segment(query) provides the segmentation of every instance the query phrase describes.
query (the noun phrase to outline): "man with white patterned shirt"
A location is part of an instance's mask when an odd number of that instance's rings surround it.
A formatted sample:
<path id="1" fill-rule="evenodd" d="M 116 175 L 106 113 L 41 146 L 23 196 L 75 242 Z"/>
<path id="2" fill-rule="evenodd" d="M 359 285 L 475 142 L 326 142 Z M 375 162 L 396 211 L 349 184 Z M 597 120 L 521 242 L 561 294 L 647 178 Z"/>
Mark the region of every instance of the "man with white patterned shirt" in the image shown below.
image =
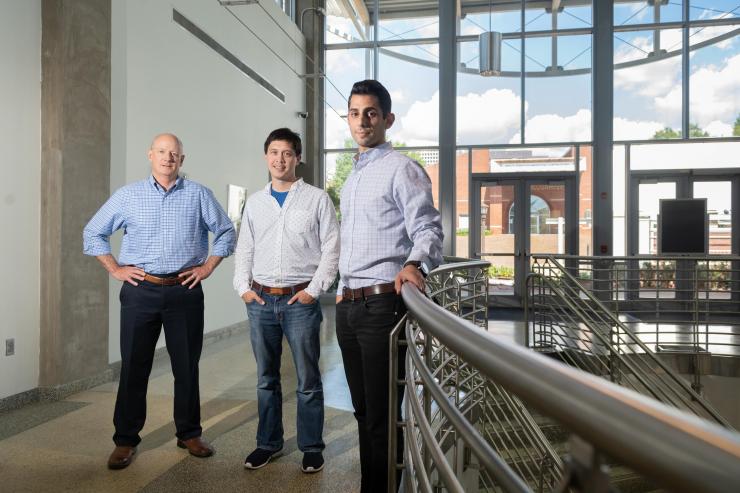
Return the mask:
<path id="1" fill-rule="evenodd" d="M 348 125 L 360 152 L 353 157 L 353 168 L 343 186 L 340 199 L 342 247 L 339 264 L 340 278 L 336 311 L 336 330 L 358 425 L 363 493 L 388 491 L 388 376 L 389 334 L 407 310 L 400 296 L 401 285 L 408 281 L 423 291 L 424 283 L 423 272 L 440 264 L 443 235 L 439 212 L 433 207 L 430 178 L 418 163 L 394 150 L 386 138 L 386 131 L 394 122 L 389 92 L 375 79 L 354 83 L 348 103 Z M 403 378 L 405 351 L 399 350 L 399 378 Z M 399 455 L 403 447 L 403 435 L 399 432 L 398 443 Z"/>
<path id="2" fill-rule="evenodd" d="M 235 233 L 230 220 L 209 189 L 178 175 L 184 159 L 182 143 L 174 134 L 161 134 L 155 137 L 148 152 L 151 168 L 151 177 L 118 189 L 86 225 L 83 234 L 84 254 L 96 256 L 113 278 L 121 281 L 121 373 L 114 414 L 115 433 L 113 437 L 116 446 L 108 461 L 109 469 L 122 469 L 128 466 L 134 457 L 146 416 L 146 392 L 156 344 L 163 326 L 175 378 L 174 399 L 174 417 L 178 447 L 187 448 L 192 456 L 205 457 L 213 455 L 214 449 L 201 438 L 198 368 L 203 339 L 204 301 L 201 284 L 234 249 Z M 124 229 L 120 254 L 117 261 L 111 253 L 109 238 L 113 231 Z M 214 234 L 212 253 L 208 255 L 208 231 Z"/>
<path id="3" fill-rule="evenodd" d="M 264 189 L 250 196 L 245 206 L 235 257 L 234 287 L 246 304 L 250 326 L 250 336 L 258 373 L 257 391 L 259 420 L 257 434 L 257 448 L 247 456 L 243 466 L 249 469 L 261 468 L 280 452 L 283 446 L 282 401 L 280 378 L 280 364 L 283 335 L 287 339 L 292 353 L 298 379 L 297 398 L 297 440 L 299 449 L 303 452 L 302 471 L 308 473 L 319 472 L 323 467 L 323 390 L 318 363 L 320 352 L 319 331 L 322 315 L 318 297 L 331 286 L 336 275 L 339 252 L 339 235 L 335 209 L 327 193 L 302 181 L 294 174 L 301 157 L 301 140 L 297 134 L 286 128 L 273 130 L 264 143 L 265 158 L 271 179 Z"/>

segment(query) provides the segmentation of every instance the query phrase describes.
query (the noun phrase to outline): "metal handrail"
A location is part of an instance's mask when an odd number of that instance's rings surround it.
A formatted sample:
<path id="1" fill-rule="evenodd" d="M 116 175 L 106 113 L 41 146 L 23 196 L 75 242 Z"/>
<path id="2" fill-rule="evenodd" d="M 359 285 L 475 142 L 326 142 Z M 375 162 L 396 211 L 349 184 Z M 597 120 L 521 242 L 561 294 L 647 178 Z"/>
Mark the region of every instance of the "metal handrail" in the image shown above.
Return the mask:
<path id="1" fill-rule="evenodd" d="M 514 476 L 496 479 L 490 474 L 481 475 L 482 484 L 493 481 L 501 481 L 511 485 L 514 477 L 540 491 L 553 486 L 562 476 L 564 464 L 529 411 L 517 398 L 501 387 L 487 380 L 431 338 L 422 338 L 425 348 L 424 370 L 428 382 L 434 382 L 434 388 L 426 386 L 419 396 L 423 401 L 424 415 L 418 417 L 418 423 L 425 422 L 446 433 L 439 438 L 439 447 L 435 444 L 424 448 L 424 466 L 433 467 L 435 453 L 441 450 L 445 454 L 459 456 L 461 451 L 472 451 L 486 470 L 507 466 Z M 488 272 L 490 262 L 445 256 L 445 264 L 430 272 L 426 284 L 428 297 L 446 310 L 487 330 L 488 320 Z M 406 323 L 406 316 L 391 332 L 389 380 L 389 491 L 394 489 L 398 468 L 405 468 L 407 477 L 413 473 L 422 489 L 429 481 L 425 468 L 414 468 L 410 460 L 419 453 L 415 442 L 407 442 L 403 464 L 397 464 L 396 449 L 396 429 L 400 427 L 407 430 L 414 427 L 417 420 L 407 414 L 407 420 L 398 420 L 398 394 L 393 390 L 398 386 L 407 387 L 407 397 L 412 394 L 408 382 L 396 379 L 398 351 L 407 347 L 407 339 L 400 337 L 413 323 Z M 456 429 L 461 426 L 472 427 L 479 433 L 479 439 L 471 443 L 454 439 Z M 495 454 L 499 461 L 474 453 L 484 449 Z M 439 400 L 441 395 L 446 395 L 444 403 Z M 456 472 L 460 473 L 459 459 Z M 407 361 L 414 361 L 411 354 Z"/>
<path id="2" fill-rule="evenodd" d="M 630 256 L 585 256 L 552 254 L 532 256 L 535 261 L 549 257 L 559 260 L 580 281 L 584 289 L 590 291 L 616 314 L 642 339 L 658 351 L 692 354 L 698 353 L 738 357 L 740 353 L 740 344 L 731 336 L 740 334 L 740 255 L 669 256 L 643 255 Z M 698 372 L 693 386 L 700 388 Z"/>
<path id="3" fill-rule="evenodd" d="M 662 402 L 686 409 L 702 416 L 710 418 L 726 427 L 730 427 L 729 423 L 707 401 L 691 388 L 687 382 L 677 375 L 644 344 L 626 325 L 589 291 L 585 290 L 571 273 L 551 256 L 543 256 L 547 264 L 541 268 L 555 269 L 560 280 L 556 282 L 550 278 L 534 272 L 528 276 L 528 281 L 539 280 L 544 286 L 549 294 L 561 300 L 567 307 L 567 314 L 560 314 L 573 319 L 580 326 L 585 325 L 589 331 L 608 352 L 610 356 L 616 358 L 620 364 L 631 371 L 631 375 L 641 383 L 642 387 L 633 387 L 633 390 L 643 390 Z M 637 367 L 637 362 L 624 358 L 623 350 L 631 345 L 639 347 L 644 358 L 660 368 L 661 372 L 649 371 L 645 366 Z M 613 340 L 612 330 L 604 334 L 604 327 L 616 328 L 620 338 L 616 344 Z M 578 348 L 579 352 L 590 353 L 587 349 Z M 621 338 L 626 338 L 629 344 L 621 343 Z M 579 326 L 579 332 L 586 333 Z M 589 314 L 595 316 L 595 321 Z"/>
<path id="4" fill-rule="evenodd" d="M 403 285 L 402 296 L 410 316 L 424 333 L 440 341 L 448 349 L 461 357 L 487 378 L 499 384 L 539 411 L 553 418 L 604 453 L 618 460 L 663 486 L 679 491 L 693 492 L 697 491 L 726 492 L 735 491 L 740 481 L 740 434 L 679 411 L 629 390 L 570 367 L 507 341 L 498 339 L 470 323 L 434 304 L 413 287 Z M 438 477 L 450 491 L 460 491 L 453 484 L 457 478 L 443 474 Z M 469 443 L 475 440 L 464 427 L 455 431 Z M 419 410 L 407 404 L 406 412 L 414 414 L 409 422 L 416 422 Z M 421 454 L 407 453 L 407 459 L 412 460 Z M 408 466 L 416 470 L 424 467 L 421 463 Z M 409 345 L 409 351 L 417 351 L 416 347 Z"/>

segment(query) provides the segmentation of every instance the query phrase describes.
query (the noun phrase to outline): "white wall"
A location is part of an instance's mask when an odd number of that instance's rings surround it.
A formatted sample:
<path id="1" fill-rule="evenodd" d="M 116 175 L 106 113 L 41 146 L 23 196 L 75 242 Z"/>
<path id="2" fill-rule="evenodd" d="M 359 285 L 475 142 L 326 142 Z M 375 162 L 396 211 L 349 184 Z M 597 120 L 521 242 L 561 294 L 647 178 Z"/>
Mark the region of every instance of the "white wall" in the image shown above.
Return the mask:
<path id="1" fill-rule="evenodd" d="M 41 0 L 0 0 L 0 150 L 0 229 L 4 238 L 0 243 L 0 257 L 5 265 L 13 267 L 13 271 L 0 282 L 0 398 L 37 388 L 39 371 L 39 310 L 40 160 Z M 5 341 L 9 338 L 15 338 L 15 356 L 5 356 Z"/>
<path id="2" fill-rule="evenodd" d="M 303 133 L 305 123 L 295 113 L 305 110 L 303 82 L 217 1 L 179 0 L 160 2 L 130 0 L 126 2 L 112 2 L 112 137 L 111 186 L 112 191 L 127 183 L 145 178 L 149 173 L 146 151 L 153 136 L 161 132 L 174 132 L 184 143 L 186 158 L 182 171 L 190 178 L 211 188 L 225 207 L 227 185 L 231 183 L 247 187 L 250 194 L 267 182 L 267 171 L 263 159 L 262 143 L 271 129 L 286 126 Z M 246 315 L 243 305 L 231 286 L 234 260 L 230 258 L 204 283 L 206 308 L 205 323 L 207 332 L 242 321 Z M 230 7 L 235 14 L 299 73 L 304 73 L 303 54 L 257 5 Z M 171 20 L 173 7 L 286 95 L 286 103 L 281 102 L 190 33 Z M 111 281 L 110 286 L 110 337 L 109 360 L 119 361 L 119 283 Z M 271 2 L 262 1 L 263 5 L 302 48 L 304 41 L 296 26 Z M 120 232 L 113 243 L 118 244 Z"/>

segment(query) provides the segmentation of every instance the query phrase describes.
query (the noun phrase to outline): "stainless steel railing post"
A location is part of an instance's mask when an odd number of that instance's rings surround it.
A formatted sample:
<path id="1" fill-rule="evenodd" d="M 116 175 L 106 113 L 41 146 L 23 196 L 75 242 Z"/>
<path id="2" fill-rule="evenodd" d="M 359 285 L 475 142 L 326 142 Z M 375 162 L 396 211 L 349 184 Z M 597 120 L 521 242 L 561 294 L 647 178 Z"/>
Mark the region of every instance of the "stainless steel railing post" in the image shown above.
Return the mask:
<path id="1" fill-rule="evenodd" d="M 399 403 L 399 391 L 406 382 L 398 378 L 399 365 L 398 367 L 399 346 L 408 344 L 406 340 L 400 340 L 400 335 L 405 327 L 408 315 L 404 315 L 392 330 L 389 336 L 389 397 L 388 440 L 388 492 L 395 492 L 397 488 L 397 472 L 399 468 L 399 464 L 397 455 L 398 439 L 398 429 L 405 427 L 405 421 L 400 419 L 398 415 Z M 400 466 L 403 467 L 403 458 L 402 456 Z"/>

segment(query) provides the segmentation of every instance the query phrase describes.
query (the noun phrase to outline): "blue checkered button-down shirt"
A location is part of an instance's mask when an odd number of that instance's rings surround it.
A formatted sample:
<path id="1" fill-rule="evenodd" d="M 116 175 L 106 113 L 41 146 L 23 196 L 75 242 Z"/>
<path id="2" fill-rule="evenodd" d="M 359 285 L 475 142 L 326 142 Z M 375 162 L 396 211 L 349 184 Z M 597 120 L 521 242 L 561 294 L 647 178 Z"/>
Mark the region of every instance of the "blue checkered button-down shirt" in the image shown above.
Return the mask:
<path id="1" fill-rule="evenodd" d="M 430 180 L 423 168 L 410 158 L 392 149 L 390 142 L 359 154 L 353 158 L 353 169 L 342 188 L 340 206 L 342 216 L 341 229 L 341 249 L 339 265 L 340 276 L 339 291 L 345 286 L 353 289 L 393 281 L 406 261 L 420 261 L 430 270 L 441 263 L 443 234 L 439 212 L 434 208 Z"/>
<path id="2" fill-rule="evenodd" d="M 208 231 L 214 234 L 212 256 L 228 257 L 233 251 L 235 242 L 235 231 L 226 213 L 208 188 L 181 177 L 170 190 L 166 192 L 151 176 L 147 179 L 130 184 L 116 191 L 93 217 L 83 231 L 84 254 L 95 256 L 111 254 L 109 236 L 122 227 L 124 231 L 120 255 L 118 261 L 120 265 L 134 265 L 151 274 L 161 274 L 177 272 L 189 267 L 202 264 L 208 257 Z"/>

